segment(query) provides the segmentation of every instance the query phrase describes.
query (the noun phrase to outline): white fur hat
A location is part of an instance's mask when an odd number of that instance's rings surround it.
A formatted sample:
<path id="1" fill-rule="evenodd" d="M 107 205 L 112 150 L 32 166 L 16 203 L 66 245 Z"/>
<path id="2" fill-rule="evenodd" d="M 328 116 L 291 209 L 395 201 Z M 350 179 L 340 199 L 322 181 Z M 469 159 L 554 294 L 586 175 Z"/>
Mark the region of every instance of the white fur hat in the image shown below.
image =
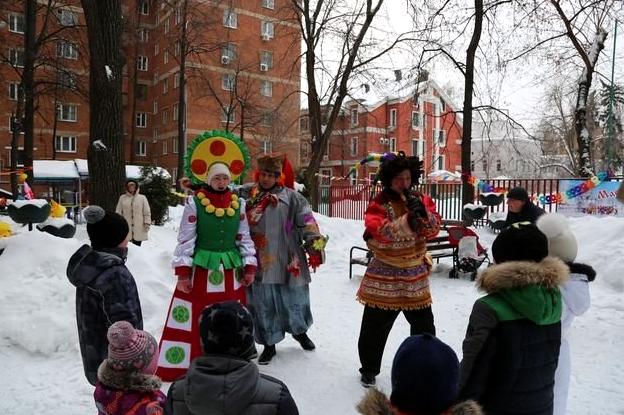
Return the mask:
<path id="1" fill-rule="evenodd" d="M 549 251 L 549 255 L 555 256 L 566 262 L 573 262 L 577 255 L 578 250 L 577 241 L 569 226 L 567 220 L 563 215 L 555 213 L 541 215 L 536 222 L 536 226 L 545 234 L 548 240 Z"/>
<path id="2" fill-rule="evenodd" d="M 210 168 L 207 173 L 206 178 L 206 183 L 210 184 L 211 181 L 213 177 L 217 175 L 222 174 L 227 175 L 231 180 L 231 173 L 229 169 L 225 164 L 221 163 L 214 163 Z"/>

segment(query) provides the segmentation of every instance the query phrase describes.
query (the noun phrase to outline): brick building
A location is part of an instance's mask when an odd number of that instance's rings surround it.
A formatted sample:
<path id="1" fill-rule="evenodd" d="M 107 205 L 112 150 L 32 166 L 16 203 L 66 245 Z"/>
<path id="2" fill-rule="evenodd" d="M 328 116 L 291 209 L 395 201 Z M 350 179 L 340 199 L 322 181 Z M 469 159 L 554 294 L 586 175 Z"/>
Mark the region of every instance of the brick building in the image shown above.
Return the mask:
<path id="1" fill-rule="evenodd" d="M 331 137 L 320 168 L 321 186 L 329 186 L 330 177 L 344 177 L 352 166 L 371 153 L 382 153 L 388 151 L 404 151 L 408 155 L 417 155 L 424 163 L 425 174 L 440 170 L 461 171 L 461 139 L 462 131 L 461 116 L 456 112 L 457 108 L 433 80 L 425 80 L 401 94 L 388 97 L 370 104 L 363 100 L 354 100 L 346 102 Z M 302 141 L 301 149 L 302 161 L 308 159 L 310 152 L 310 139 L 307 120 L 304 116 L 301 121 Z M 358 177 L 351 179 L 352 183 L 370 181 L 376 172 L 376 167 L 361 167 L 358 171 Z"/>
<path id="2" fill-rule="evenodd" d="M 183 149 L 178 148 L 178 108 L 180 100 L 180 62 L 186 41 L 186 109 L 183 115 L 186 143 L 205 130 L 226 129 L 242 137 L 249 146 L 252 158 L 269 151 L 285 151 L 294 164 L 299 166 L 299 120 L 300 37 L 294 13 L 286 0 L 234 0 L 210 2 L 189 0 L 185 15 L 180 1 L 144 0 L 122 1 L 125 26 L 123 44 L 127 63 L 123 70 L 124 148 L 126 163 L 139 165 L 154 164 L 165 168 L 176 178 L 178 155 Z M 51 88 L 39 91 L 35 99 L 37 108 L 35 120 L 34 158 L 38 160 L 56 159 L 61 160 L 86 159 L 89 142 L 88 51 L 84 14 L 79 1 L 69 0 L 60 5 L 56 1 L 46 20 L 46 5 L 38 3 L 37 33 L 41 32 L 45 20 L 55 33 L 44 46 L 37 65 L 36 80 L 60 80 Z M 5 171 L 10 164 L 11 135 L 9 121 L 16 108 L 24 39 L 23 1 L 3 2 L 0 19 L 0 39 L 4 44 L 0 78 L 6 87 L 0 97 L 0 125 L 0 164 Z M 8 189 L 8 175 L 0 177 L 0 188 Z M 180 33 L 184 20 L 187 29 L 185 38 Z"/>

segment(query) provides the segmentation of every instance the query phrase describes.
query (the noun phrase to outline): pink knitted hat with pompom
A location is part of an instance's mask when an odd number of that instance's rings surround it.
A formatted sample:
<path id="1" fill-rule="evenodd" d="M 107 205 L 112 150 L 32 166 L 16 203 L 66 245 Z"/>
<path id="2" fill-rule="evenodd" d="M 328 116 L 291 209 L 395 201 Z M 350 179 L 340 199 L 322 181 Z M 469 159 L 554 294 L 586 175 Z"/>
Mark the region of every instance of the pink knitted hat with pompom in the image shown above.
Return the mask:
<path id="1" fill-rule="evenodd" d="M 108 363 L 113 370 L 130 372 L 135 371 L 141 371 L 148 368 L 158 351 L 158 345 L 153 336 L 144 331 L 135 329 L 128 321 L 119 321 L 110 326 L 108 330 L 107 337 L 109 342 L 108 351 Z"/>

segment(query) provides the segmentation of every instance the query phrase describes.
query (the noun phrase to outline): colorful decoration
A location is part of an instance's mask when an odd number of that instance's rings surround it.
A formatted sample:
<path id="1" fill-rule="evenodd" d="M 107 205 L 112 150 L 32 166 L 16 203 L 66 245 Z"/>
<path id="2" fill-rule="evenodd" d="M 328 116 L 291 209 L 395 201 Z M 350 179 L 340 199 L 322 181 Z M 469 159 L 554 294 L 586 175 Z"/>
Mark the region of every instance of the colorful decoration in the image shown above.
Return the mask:
<path id="1" fill-rule="evenodd" d="M 322 237 L 315 240 L 314 241 L 311 247 L 317 251 L 323 251 L 325 248 L 329 239 L 328 235 Z"/>
<path id="2" fill-rule="evenodd" d="M 214 130 L 203 133 L 195 138 L 189 148 L 185 161 L 185 170 L 190 179 L 193 184 L 201 184 L 206 182 L 206 176 L 211 166 L 215 163 L 222 163 L 228 166 L 231 173 L 231 180 L 235 181 L 243 176 L 249 167 L 250 163 L 250 158 L 248 150 L 245 144 L 236 136 L 228 132 Z"/>
<path id="3" fill-rule="evenodd" d="M 345 178 L 355 177 L 359 167 L 366 164 L 373 167 L 379 167 L 382 161 L 390 159 L 396 158 L 399 153 L 395 152 L 387 152 L 382 154 L 378 153 L 370 153 L 363 159 L 358 163 L 351 167 Z"/>
<path id="4" fill-rule="evenodd" d="M 50 200 L 51 209 L 50 212 L 50 216 L 54 218 L 63 218 L 65 215 L 66 211 L 66 207 L 63 206 L 53 200 Z"/>
<path id="5" fill-rule="evenodd" d="M 9 237 L 13 235 L 12 230 L 10 224 L 6 223 L 7 222 L 0 221 L 0 238 L 4 238 Z"/>
<path id="6" fill-rule="evenodd" d="M 208 197 L 202 192 L 198 192 L 197 196 L 203 206 L 205 206 L 205 211 L 209 214 L 214 214 L 218 217 L 222 217 L 226 215 L 230 217 L 234 216 L 236 212 L 235 210 L 240 207 L 240 203 L 237 195 L 233 194 L 231 196 L 230 206 L 224 209 L 222 208 L 217 208 L 213 205 Z"/>

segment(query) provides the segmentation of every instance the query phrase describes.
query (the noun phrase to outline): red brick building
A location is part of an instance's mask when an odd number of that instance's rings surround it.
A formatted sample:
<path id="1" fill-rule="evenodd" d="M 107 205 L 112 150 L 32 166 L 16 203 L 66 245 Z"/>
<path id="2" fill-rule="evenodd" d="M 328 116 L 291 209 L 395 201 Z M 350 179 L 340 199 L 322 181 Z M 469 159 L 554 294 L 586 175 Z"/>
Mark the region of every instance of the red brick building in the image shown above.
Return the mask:
<path id="1" fill-rule="evenodd" d="M 361 101 L 352 100 L 345 103 L 343 112 L 338 120 L 321 165 L 321 185 L 329 185 L 331 177 L 344 177 L 352 166 L 371 153 L 382 153 L 388 151 L 404 151 L 408 155 L 416 155 L 424 161 L 424 169 L 426 174 L 439 170 L 461 171 L 461 139 L 462 131 L 461 116 L 456 112 L 457 108 L 433 80 L 422 81 L 402 96 L 393 96 L 371 104 Z M 309 156 L 309 132 L 305 117 L 301 120 L 302 140 L 302 160 Z M 360 167 L 357 180 L 361 182 L 372 179 L 376 169 L 372 167 Z"/>
<path id="2" fill-rule="evenodd" d="M 300 38 L 295 14 L 289 6 L 290 0 L 232 0 L 225 2 L 209 2 L 189 0 L 186 16 L 188 46 L 185 95 L 187 104 L 184 119 L 187 143 L 204 130 L 227 129 L 242 137 L 249 146 L 252 158 L 269 151 L 283 151 L 289 154 L 294 165 L 299 166 L 299 120 Z M 165 167 L 175 178 L 178 153 L 185 150 L 178 148 L 178 108 L 180 97 L 181 28 L 184 17 L 180 1 L 129 0 L 122 3 L 126 26 L 123 41 L 127 63 L 123 70 L 124 145 L 126 162 L 130 164 L 154 164 Z M 55 79 L 54 88 L 39 91 L 36 97 L 37 114 L 35 119 L 34 158 L 38 160 L 56 159 L 61 160 L 85 159 L 89 142 L 88 52 L 84 13 L 78 0 L 55 3 L 48 17 L 49 27 L 58 32 L 45 44 L 36 73 L 37 80 Z M 9 120 L 16 107 L 24 39 L 23 1 L 4 2 L 0 14 L 0 36 L 3 46 L 0 78 L 6 87 L 0 96 L 0 125 L 0 167 L 6 170 L 10 164 L 11 135 Z M 44 3 L 39 3 L 37 33 L 41 32 L 47 13 Z M 0 188 L 9 189 L 8 176 L 1 175 Z"/>

